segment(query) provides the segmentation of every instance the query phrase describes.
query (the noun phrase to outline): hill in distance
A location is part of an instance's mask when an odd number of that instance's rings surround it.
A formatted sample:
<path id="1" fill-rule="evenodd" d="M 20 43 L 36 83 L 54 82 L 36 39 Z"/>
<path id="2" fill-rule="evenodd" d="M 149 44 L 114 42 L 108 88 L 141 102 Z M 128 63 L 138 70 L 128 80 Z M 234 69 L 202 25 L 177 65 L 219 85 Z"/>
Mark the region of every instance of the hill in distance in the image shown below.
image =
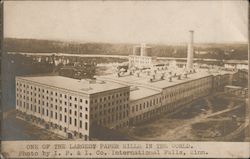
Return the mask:
<path id="1" fill-rule="evenodd" d="M 89 54 L 112 55 L 127 55 L 132 54 L 133 50 L 133 46 L 139 44 L 123 43 L 107 43 L 81 42 L 71 42 L 52 40 L 28 39 L 4 38 L 4 50 L 7 52 L 20 52 L 43 53 L 57 53 L 80 54 Z M 228 60 L 248 60 L 248 43 L 227 43 L 223 44 L 213 43 L 201 44 L 195 44 L 195 57 L 198 58 L 223 59 Z M 179 44 L 149 44 L 152 48 L 152 56 L 167 57 L 185 58 L 187 50 L 187 45 L 183 43 Z"/>

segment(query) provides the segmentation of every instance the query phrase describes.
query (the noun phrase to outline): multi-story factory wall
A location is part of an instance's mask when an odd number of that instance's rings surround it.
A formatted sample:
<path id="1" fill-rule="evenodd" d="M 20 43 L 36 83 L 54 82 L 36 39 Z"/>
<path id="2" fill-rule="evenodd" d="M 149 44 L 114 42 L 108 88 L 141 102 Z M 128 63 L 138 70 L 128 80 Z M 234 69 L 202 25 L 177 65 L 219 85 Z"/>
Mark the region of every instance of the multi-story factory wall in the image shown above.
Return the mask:
<path id="1" fill-rule="evenodd" d="M 73 138 L 82 138 L 88 141 L 90 134 L 91 124 L 96 123 L 105 127 L 112 128 L 119 128 L 128 125 L 129 105 L 129 87 L 124 87 L 103 92 L 89 95 L 82 93 L 59 88 L 22 79 L 17 77 L 16 80 L 16 109 L 20 111 L 20 115 L 30 121 L 42 126 L 47 129 L 66 137 Z"/>
<path id="2" fill-rule="evenodd" d="M 133 101 L 130 102 L 130 113 L 129 118 L 130 116 L 130 124 L 134 124 L 150 119 L 154 117 L 158 114 L 160 114 L 160 109 L 162 104 L 161 103 L 161 95 L 160 93 L 149 97 L 148 97 Z"/>
<path id="3" fill-rule="evenodd" d="M 16 78 L 16 109 L 30 116 L 30 119 L 38 124 L 43 124 L 46 128 L 51 129 L 56 132 L 62 135 L 69 137 L 83 138 L 88 141 L 89 133 L 89 99 L 88 97 L 78 93 L 40 84 L 29 81 Z"/>
<path id="4" fill-rule="evenodd" d="M 212 76 L 208 76 L 201 78 L 197 79 L 186 82 L 180 83 L 182 84 L 175 85 L 171 87 L 164 88 L 162 92 L 162 103 L 163 105 L 167 105 L 171 103 L 176 103 L 176 106 L 182 104 L 186 103 L 193 100 L 206 95 L 210 93 L 212 89 L 212 82 L 213 76 L 211 75 Z"/>
<path id="5" fill-rule="evenodd" d="M 130 102 L 130 123 L 133 124 L 138 123 L 145 120 L 153 118 L 162 113 L 166 112 L 170 112 L 175 110 L 180 106 L 188 103 L 194 100 L 207 95 L 211 92 L 213 86 L 212 85 L 213 76 L 211 75 L 205 77 L 186 82 L 184 82 L 180 84 L 169 87 L 163 88 L 161 93 L 155 95 L 150 97 L 145 98 Z"/>
<path id="6" fill-rule="evenodd" d="M 233 80 L 233 74 L 217 74 L 219 75 L 214 75 L 212 83 L 213 87 L 213 90 L 221 90 L 221 91 L 223 90 L 225 85 L 231 85 Z"/>
<path id="7" fill-rule="evenodd" d="M 91 95 L 91 105 L 90 103 L 91 110 L 90 112 L 91 124 L 101 125 L 102 126 L 110 128 L 120 128 L 126 126 L 128 126 L 129 114 L 129 87 L 124 88 L 112 90 L 108 92 L 102 92 L 97 94 Z"/>
<path id="8" fill-rule="evenodd" d="M 130 67 L 131 67 L 135 66 L 133 67 L 146 68 L 150 68 L 152 65 L 152 57 L 146 56 L 129 56 L 129 63 Z"/>

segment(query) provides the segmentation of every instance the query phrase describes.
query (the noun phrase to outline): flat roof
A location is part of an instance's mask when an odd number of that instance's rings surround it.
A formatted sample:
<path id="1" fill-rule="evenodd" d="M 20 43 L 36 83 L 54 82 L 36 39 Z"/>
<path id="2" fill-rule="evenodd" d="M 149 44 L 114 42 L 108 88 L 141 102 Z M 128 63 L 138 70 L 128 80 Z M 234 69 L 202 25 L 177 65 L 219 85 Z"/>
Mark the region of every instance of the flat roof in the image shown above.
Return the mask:
<path id="1" fill-rule="evenodd" d="M 115 89 L 123 88 L 124 87 L 129 87 L 126 85 L 120 84 L 107 81 L 93 80 L 90 82 L 86 80 L 79 80 L 71 78 L 60 76 L 32 76 L 27 77 L 17 76 L 17 78 L 26 80 L 45 85 L 52 86 L 60 88 L 74 91 L 87 94 L 92 94 L 107 91 Z"/>
<path id="2" fill-rule="evenodd" d="M 130 100 L 133 101 L 141 99 L 155 95 L 159 94 L 161 92 L 150 89 L 142 87 L 137 87 L 137 89 L 133 90 L 130 91 Z"/>
<path id="3" fill-rule="evenodd" d="M 99 76 L 99 78 L 105 80 L 116 81 L 123 84 L 136 85 L 141 86 L 143 85 L 147 87 L 149 86 L 149 87 L 161 89 L 168 87 L 169 87 L 180 84 L 186 82 L 198 79 L 209 76 L 213 75 L 212 74 L 207 72 L 204 70 L 200 71 L 198 71 L 195 73 L 188 74 L 186 78 L 182 76 L 180 80 L 176 77 L 172 77 L 172 82 L 169 82 L 168 77 L 170 77 L 171 76 L 166 73 L 165 73 L 166 75 L 164 80 L 160 80 L 161 73 L 156 74 L 155 77 L 157 80 L 150 82 L 149 79 L 151 77 L 144 74 L 139 77 L 138 77 L 134 75 L 126 75 L 119 77 L 118 77 L 114 75 Z M 177 75 L 180 74 L 180 69 L 179 72 L 177 70 Z"/>

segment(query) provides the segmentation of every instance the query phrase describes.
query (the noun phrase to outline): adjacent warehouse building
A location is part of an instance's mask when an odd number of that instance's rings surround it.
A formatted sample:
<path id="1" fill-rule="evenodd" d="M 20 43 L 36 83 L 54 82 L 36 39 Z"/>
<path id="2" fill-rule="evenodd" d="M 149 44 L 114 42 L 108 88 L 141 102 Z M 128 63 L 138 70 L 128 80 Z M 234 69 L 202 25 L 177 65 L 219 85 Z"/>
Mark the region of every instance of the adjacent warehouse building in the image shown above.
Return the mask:
<path id="1" fill-rule="evenodd" d="M 142 121 L 153 118 L 161 114 L 166 112 L 170 112 L 174 110 L 181 105 L 186 104 L 200 97 L 208 95 L 212 91 L 213 85 L 213 75 L 201 70 L 199 72 L 195 72 L 184 74 L 180 73 L 178 69 L 170 74 L 162 76 L 163 73 L 167 74 L 168 70 L 158 70 L 155 74 L 155 70 L 153 75 L 145 72 L 140 72 L 138 77 L 138 74 L 132 74 L 128 73 L 118 77 L 114 75 L 99 76 L 95 77 L 100 80 L 108 81 L 120 84 L 125 84 L 131 86 L 130 93 L 130 113 L 129 111 L 130 124 L 135 124 Z"/>

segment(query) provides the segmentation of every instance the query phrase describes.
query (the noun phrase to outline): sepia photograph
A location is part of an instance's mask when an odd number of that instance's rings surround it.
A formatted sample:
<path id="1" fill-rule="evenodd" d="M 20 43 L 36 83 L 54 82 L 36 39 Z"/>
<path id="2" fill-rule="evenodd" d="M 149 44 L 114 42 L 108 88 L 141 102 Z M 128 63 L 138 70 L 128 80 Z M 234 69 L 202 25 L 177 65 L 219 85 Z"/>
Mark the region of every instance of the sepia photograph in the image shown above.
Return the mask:
<path id="1" fill-rule="evenodd" d="M 248 72 L 249 68 L 248 57 L 248 13 L 249 5 L 247 0 L 188 1 L 184 0 L 178 1 L 171 0 L 166 1 L 15 1 L 8 0 L 3 2 L 3 45 L 1 60 L 2 107 L 1 134 L 1 141 L 21 141 L 27 142 L 35 141 L 79 141 L 83 143 L 109 141 L 130 142 L 134 141 L 157 142 L 236 142 L 242 142 L 249 143 L 250 139 L 248 88 Z"/>

